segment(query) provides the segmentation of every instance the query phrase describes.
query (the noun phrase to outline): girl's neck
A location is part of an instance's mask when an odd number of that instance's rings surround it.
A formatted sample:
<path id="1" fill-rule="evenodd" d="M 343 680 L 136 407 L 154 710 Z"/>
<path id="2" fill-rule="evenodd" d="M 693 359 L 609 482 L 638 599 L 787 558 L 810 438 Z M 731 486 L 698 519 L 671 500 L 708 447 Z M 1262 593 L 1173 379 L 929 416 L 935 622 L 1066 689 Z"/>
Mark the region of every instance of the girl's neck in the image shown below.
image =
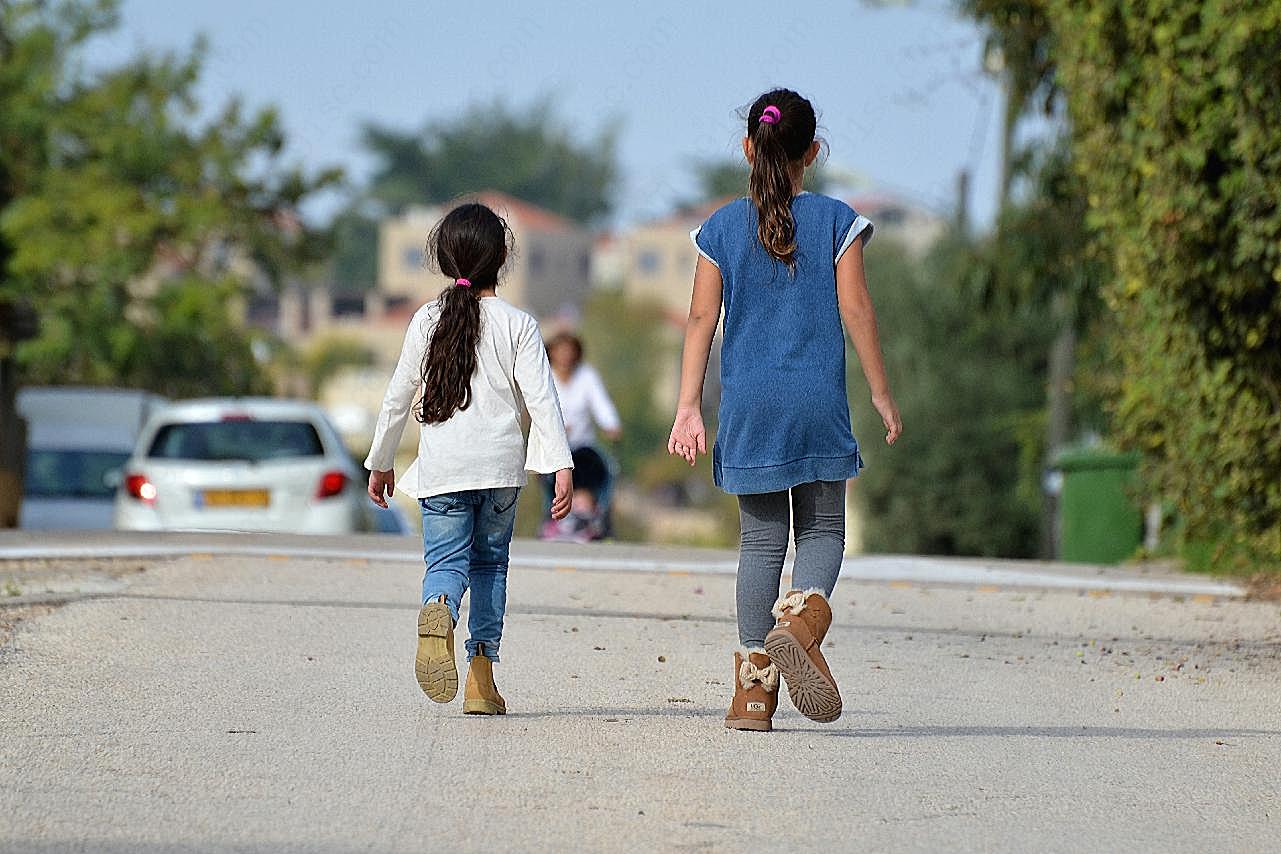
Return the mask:
<path id="1" fill-rule="evenodd" d="M 798 195 L 803 191 L 805 172 L 805 168 L 802 164 L 798 166 L 790 168 L 789 171 L 792 184 L 792 192 L 793 196 Z"/>

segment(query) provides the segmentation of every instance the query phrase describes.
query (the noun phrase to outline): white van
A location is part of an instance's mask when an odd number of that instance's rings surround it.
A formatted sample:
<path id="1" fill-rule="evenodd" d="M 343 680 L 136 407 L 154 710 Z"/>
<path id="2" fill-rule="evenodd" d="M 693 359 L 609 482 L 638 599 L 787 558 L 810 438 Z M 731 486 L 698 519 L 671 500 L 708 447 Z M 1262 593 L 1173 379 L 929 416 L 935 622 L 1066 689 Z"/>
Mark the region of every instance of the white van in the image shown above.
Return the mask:
<path id="1" fill-rule="evenodd" d="M 28 387 L 17 391 L 17 410 L 28 426 L 23 497 L 19 515 L 19 527 L 34 529 L 111 529 L 115 491 L 122 479 L 122 470 L 148 417 L 165 402 L 165 398 L 144 391 L 85 387 Z"/>

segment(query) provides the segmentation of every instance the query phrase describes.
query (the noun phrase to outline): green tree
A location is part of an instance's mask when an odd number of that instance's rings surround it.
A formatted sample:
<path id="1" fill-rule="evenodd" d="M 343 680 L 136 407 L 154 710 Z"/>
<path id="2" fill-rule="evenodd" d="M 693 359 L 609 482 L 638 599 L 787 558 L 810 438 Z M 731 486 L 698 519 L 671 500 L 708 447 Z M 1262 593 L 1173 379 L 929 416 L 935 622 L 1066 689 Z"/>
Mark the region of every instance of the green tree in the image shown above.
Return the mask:
<path id="1" fill-rule="evenodd" d="M 867 265 L 891 377 L 906 429 L 892 450 L 879 439 L 884 432 L 869 403 L 856 362 L 849 369 L 856 434 L 861 437 L 867 467 L 854 487 L 867 513 L 865 546 L 872 551 L 1022 557 L 1037 554 L 1041 514 L 1040 477 L 1043 443 L 1046 318 L 1031 299 L 1011 299 L 1013 286 L 992 283 L 1008 276 L 1017 256 L 990 240 L 976 244 L 955 235 L 944 240 L 921 265 L 889 242 L 873 242 L 868 248 Z"/>
<path id="2" fill-rule="evenodd" d="M 358 290 L 371 286 L 377 275 L 377 221 L 383 214 L 401 212 L 407 205 L 444 203 L 462 195 L 489 189 L 505 192 L 583 223 L 599 223 L 611 212 L 618 181 L 616 143 L 618 126 L 612 122 L 593 137 L 580 141 L 556 115 L 549 99 L 543 99 L 522 110 L 512 108 L 501 100 L 473 106 L 451 119 L 429 122 L 421 131 L 409 132 L 374 124 L 364 127 L 364 146 L 379 163 L 368 183 L 331 225 L 333 278 L 345 287 Z"/>
<path id="3" fill-rule="evenodd" d="M 745 161 L 741 157 L 733 159 L 706 159 L 695 161 L 692 169 L 697 185 L 697 196 L 695 202 L 712 202 L 728 196 L 741 196 L 747 192 L 750 170 Z"/>
<path id="4" fill-rule="evenodd" d="M 1030 113 L 1053 114 L 1059 92 L 1055 71 L 1053 30 L 1046 10 L 1047 0 L 961 0 L 960 7 L 983 26 L 987 33 L 983 62 L 986 69 L 1001 81 L 1005 94 L 1001 135 L 1001 161 L 1000 198 L 1002 207 L 1008 202 L 1020 158 L 1014 149 L 1015 134 L 1020 120 Z"/>
<path id="5" fill-rule="evenodd" d="M 693 162 L 691 169 L 696 182 L 696 195 L 683 204 L 688 207 L 717 201 L 729 196 L 742 196 L 748 192 L 750 169 L 742 157 L 721 159 L 701 159 Z M 828 185 L 827 175 L 821 164 L 806 170 L 804 188 L 814 192 L 824 192 Z"/>
<path id="6" fill-rule="evenodd" d="M 331 260 L 331 277 L 341 290 L 358 291 L 372 289 L 377 280 L 378 226 L 376 216 L 358 204 L 352 204 L 339 213 L 330 224 L 330 232 L 333 249 Z"/>
<path id="7" fill-rule="evenodd" d="M 962 0 L 961 7 L 987 30 L 983 65 L 1000 79 L 1005 93 L 1001 143 L 1001 209 L 998 216 L 996 248 L 1022 262 L 1005 268 L 1006 276 L 993 278 L 993 284 L 1013 287 L 1012 299 L 1033 299 L 1053 321 L 1048 353 L 1044 449 L 1050 457 L 1072 440 L 1073 414 L 1088 396 L 1074 394 L 1073 380 L 1082 331 L 1098 332 L 1101 327 L 1092 323 L 1098 304 L 1097 291 L 1106 275 L 1097 255 L 1090 252 L 1090 237 L 1084 221 L 1086 208 L 1084 184 L 1072 171 L 1070 147 L 1061 139 L 1035 141 L 1021 152 L 1014 149 L 1016 128 L 1025 116 L 1036 114 L 1058 118 L 1063 109 L 1055 59 L 1055 33 L 1048 10 L 1048 0 Z M 1052 557 L 1057 553 L 1056 499 L 1050 498 L 1043 521 L 1041 556 Z M 1021 175 L 1029 180 L 1023 200 L 1012 197 L 1013 184 Z"/>
<path id="8" fill-rule="evenodd" d="M 1197 4 L 1160 0 L 1139 4 L 1110 0 L 1086 4 L 1052 0 L 1048 5 L 1057 40 L 1056 65 L 1067 96 L 1073 128 L 1073 159 L 1088 188 L 1090 225 L 1096 230 L 1098 245 L 1115 271 L 1104 295 L 1120 329 L 1115 341 L 1122 367 L 1118 418 L 1128 443 L 1146 452 L 1148 484 L 1177 507 L 1190 541 L 1217 541 L 1219 554 L 1281 567 L 1281 267 L 1281 140 L 1274 121 L 1281 103 L 1281 3 L 1210 0 Z"/>
<path id="9" fill-rule="evenodd" d="M 619 412 L 624 428 L 622 438 L 615 449 L 622 472 L 633 477 L 643 462 L 661 449 L 664 455 L 671 414 L 661 410 L 655 403 L 656 378 L 673 369 L 679 344 L 660 306 L 628 301 L 621 291 L 601 290 L 594 293 L 584 309 L 581 336 L 584 342 L 585 357 L 599 372 Z"/>
<path id="10" fill-rule="evenodd" d="M 20 346 L 16 355 L 26 375 L 39 381 L 129 384 L 177 394 L 262 392 L 267 384 L 235 315 L 247 269 L 273 278 L 320 251 L 320 243 L 291 214 L 306 193 L 338 177 L 331 172 L 313 179 L 280 163 L 283 138 L 273 110 L 248 114 L 237 100 L 229 103 L 209 121 L 199 124 L 196 94 L 203 53 L 200 43 L 187 54 L 141 55 L 123 65 L 95 73 L 84 72 L 79 55 L 87 42 L 117 26 L 117 2 L 17 2 L 0 4 L 0 137 L 3 141 L 0 200 L 0 299 L 28 299 L 40 307 L 45 323 L 41 338 Z"/>
<path id="11" fill-rule="evenodd" d="M 524 109 L 513 109 L 500 100 L 471 107 L 452 119 L 428 123 L 421 131 L 408 133 L 377 125 L 366 126 L 363 143 L 379 162 L 368 187 L 368 196 L 394 212 L 410 204 L 441 203 L 467 193 L 490 189 L 501 190 L 585 224 L 600 221 L 611 211 L 618 178 L 616 151 L 617 124 L 609 124 L 590 140 L 578 141 L 567 124 L 557 117 L 549 99 L 543 99 Z"/>
<path id="12" fill-rule="evenodd" d="M 301 372 L 307 381 L 310 395 L 317 398 L 326 384 L 343 370 L 352 367 L 366 367 L 376 363 L 376 354 L 360 341 L 336 333 L 314 341 L 301 355 Z"/>

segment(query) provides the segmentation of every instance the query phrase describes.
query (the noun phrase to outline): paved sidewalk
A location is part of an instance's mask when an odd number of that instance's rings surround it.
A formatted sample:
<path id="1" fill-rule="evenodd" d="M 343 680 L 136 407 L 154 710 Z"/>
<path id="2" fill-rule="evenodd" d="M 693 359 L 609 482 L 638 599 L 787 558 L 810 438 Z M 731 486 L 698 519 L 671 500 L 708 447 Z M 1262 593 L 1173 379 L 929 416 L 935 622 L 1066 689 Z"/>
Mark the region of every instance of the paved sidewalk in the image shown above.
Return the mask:
<path id="1" fill-rule="evenodd" d="M 733 578 L 723 574 L 600 571 L 576 566 L 586 553 L 563 547 L 539 553 L 561 566 L 514 568 L 508 625 L 498 677 L 513 713 L 503 719 L 476 719 L 426 701 L 411 676 L 419 568 L 407 560 L 191 553 L 134 560 L 145 571 L 92 569 L 103 582 L 63 606 L 20 623 L 0 653 L 0 851 L 240 851 L 821 850 L 1255 851 L 1273 849 L 1281 835 L 1281 605 L 1218 597 L 847 580 L 838 589 L 829 658 L 845 694 L 846 714 L 832 726 L 810 723 L 782 703 L 775 734 L 728 733 L 720 724 L 731 688 Z M 57 563 L 28 564 L 26 580 Z"/>

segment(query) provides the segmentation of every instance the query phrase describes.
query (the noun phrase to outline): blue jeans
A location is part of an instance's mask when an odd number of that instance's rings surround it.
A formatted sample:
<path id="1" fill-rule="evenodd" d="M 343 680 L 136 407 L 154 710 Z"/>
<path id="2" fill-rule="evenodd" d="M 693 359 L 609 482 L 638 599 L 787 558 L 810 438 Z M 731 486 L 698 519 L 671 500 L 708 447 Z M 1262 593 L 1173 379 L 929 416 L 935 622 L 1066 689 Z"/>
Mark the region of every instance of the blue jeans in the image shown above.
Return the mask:
<path id="1" fill-rule="evenodd" d="M 506 603 L 506 581 L 519 487 L 459 491 L 420 499 L 423 522 L 424 558 L 426 567 L 421 596 L 424 603 L 444 595 L 456 625 L 462 597 L 470 587 L 469 636 L 465 644 L 469 660 L 475 655 L 479 644 L 484 644 L 484 655 L 497 662 Z"/>

